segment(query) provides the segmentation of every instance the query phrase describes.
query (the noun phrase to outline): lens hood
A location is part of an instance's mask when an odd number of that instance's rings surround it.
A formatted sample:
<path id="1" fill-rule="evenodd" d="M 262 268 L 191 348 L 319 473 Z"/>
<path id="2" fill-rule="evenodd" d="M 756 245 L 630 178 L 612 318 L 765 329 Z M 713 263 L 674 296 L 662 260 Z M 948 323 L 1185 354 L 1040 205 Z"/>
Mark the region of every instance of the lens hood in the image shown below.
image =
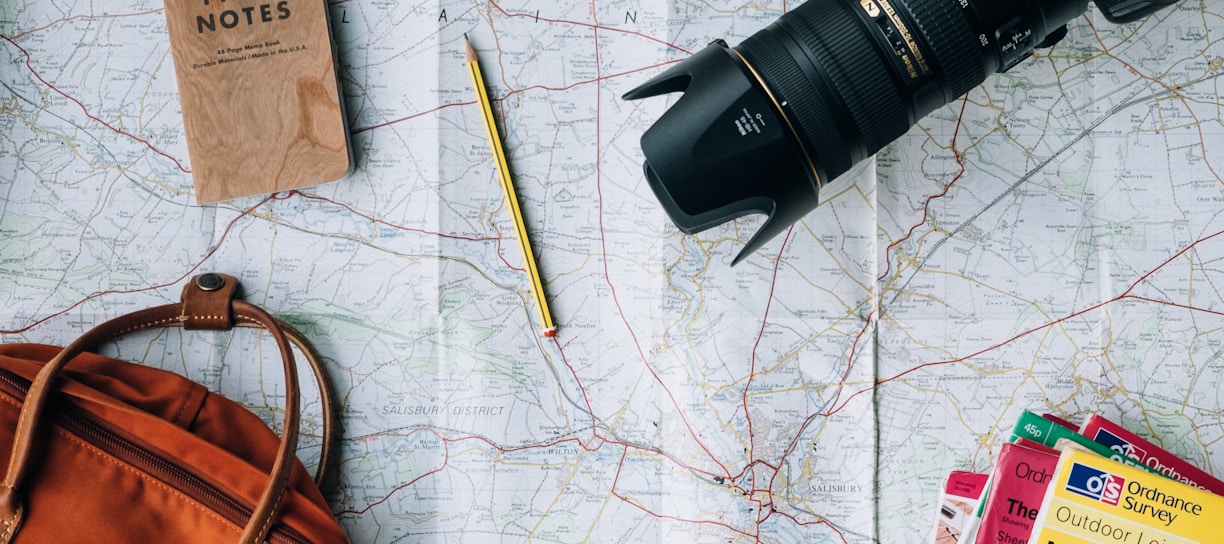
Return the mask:
<path id="1" fill-rule="evenodd" d="M 746 215 L 763 214 L 768 218 L 732 263 L 736 264 L 818 205 L 819 175 L 799 143 L 794 129 L 780 113 L 781 107 L 738 53 L 719 40 L 623 96 L 627 101 L 676 92 L 684 93 L 641 138 L 646 179 L 666 212 L 682 232 L 692 234 Z"/>

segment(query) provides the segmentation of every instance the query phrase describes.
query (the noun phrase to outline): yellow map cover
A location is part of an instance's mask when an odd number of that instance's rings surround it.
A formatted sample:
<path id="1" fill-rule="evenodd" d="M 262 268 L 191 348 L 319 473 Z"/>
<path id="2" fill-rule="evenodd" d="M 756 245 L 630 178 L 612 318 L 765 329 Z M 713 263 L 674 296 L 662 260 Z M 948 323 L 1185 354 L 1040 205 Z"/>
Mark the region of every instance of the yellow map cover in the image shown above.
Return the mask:
<path id="1" fill-rule="evenodd" d="M 1042 544 L 1194 544 L 1206 542 L 1220 542 L 1224 535 L 1221 524 L 1224 519 L 1224 497 L 1081 450 L 1069 449 L 1061 454 L 1055 477 L 1046 492 L 1031 542 Z"/>

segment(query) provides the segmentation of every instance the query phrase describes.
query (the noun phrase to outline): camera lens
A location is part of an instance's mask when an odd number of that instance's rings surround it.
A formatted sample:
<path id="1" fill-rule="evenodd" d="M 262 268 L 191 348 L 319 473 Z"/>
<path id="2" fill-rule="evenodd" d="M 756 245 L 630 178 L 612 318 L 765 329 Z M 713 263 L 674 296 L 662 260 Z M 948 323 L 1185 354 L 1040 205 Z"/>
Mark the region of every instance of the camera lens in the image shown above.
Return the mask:
<path id="1" fill-rule="evenodd" d="M 683 232 L 694 233 L 745 215 L 763 214 L 769 217 L 734 262 L 741 260 L 817 206 L 820 188 L 899 137 L 924 116 L 980 85 L 988 75 L 1012 68 L 1039 47 L 1052 45 L 1065 34 L 1065 22 L 1085 12 L 1088 0 L 810 0 L 732 48 L 720 40 L 625 95 L 628 100 L 681 91 L 685 93 L 642 137 L 645 177 L 671 218 Z"/>

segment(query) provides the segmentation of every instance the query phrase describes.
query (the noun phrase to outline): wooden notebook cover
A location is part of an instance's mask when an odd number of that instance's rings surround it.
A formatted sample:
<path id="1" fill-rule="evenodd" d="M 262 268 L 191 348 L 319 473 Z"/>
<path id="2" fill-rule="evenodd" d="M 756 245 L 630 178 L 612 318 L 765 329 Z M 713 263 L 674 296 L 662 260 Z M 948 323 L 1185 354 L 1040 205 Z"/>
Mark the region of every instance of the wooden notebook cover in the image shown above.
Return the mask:
<path id="1" fill-rule="evenodd" d="M 164 0 L 197 201 L 205 203 L 335 181 L 350 170 L 351 157 L 340 99 L 325 0 Z"/>

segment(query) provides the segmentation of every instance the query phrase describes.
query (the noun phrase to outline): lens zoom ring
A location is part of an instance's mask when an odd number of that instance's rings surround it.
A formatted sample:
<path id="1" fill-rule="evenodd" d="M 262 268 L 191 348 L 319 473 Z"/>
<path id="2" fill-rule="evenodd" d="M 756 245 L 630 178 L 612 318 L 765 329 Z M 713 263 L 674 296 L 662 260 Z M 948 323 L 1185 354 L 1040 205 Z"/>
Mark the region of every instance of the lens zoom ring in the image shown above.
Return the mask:
<path id="1" fill-rule="evenodd" d="M 806 17 L 788 17 L 782 20 L 798 39 L 809 48 L 819 65 L 823 67 L 855 119 L 868 153 L 872 154 L 905 132 L 909 126 L 909 115 L 905 109 L 906 101 L 889 75 L 889 66 L 879 55 L 879 48 L 870 41 L 860 22 L 842 2 L 809 2 L 813 7 L 822 6 L 823 10 L 805 13 Z M 809 6 L 805 3 L 799 10 Z"/>
<path id="2" fill-rule="evenodd" d="M 974 31 L 966 20 L 965 9 L 952 0 L 893 0 L 912 15 L 918 27 L 916 34 L 924 37 L 936 64 L 942 71 L 949 93 L 947 100 L 953 100 L 965 94 L 985 80 L 986 75 L 985 54 Z"/>
<path id="3" fill-rule="evenodd" d="M 792 55 L 769 32 L 758 32 L 748 38 L 738 47 L 756 70 L 768 81 L 778 95 L 777 99 L 786 103 L 786 109 L 793 113 L 793 120 L 815 156 L 819 158 L 818 168 L 824 170 L 826 175 L 833 177 L 849 169 L 855 160 L 849 154 L 836 152 L 849 149 L 850 144 L 839 130 L 829 103 L 811 88 L 813 83 L 808 80 Z"/>

